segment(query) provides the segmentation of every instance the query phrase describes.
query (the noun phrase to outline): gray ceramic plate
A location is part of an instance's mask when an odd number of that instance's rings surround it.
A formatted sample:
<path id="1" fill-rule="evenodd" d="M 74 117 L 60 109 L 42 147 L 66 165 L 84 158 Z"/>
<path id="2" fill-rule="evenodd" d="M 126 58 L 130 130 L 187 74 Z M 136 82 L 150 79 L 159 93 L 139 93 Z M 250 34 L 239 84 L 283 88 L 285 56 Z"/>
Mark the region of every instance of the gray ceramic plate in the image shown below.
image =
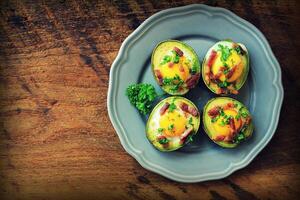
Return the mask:
<path id="1" fill-rule="evenodd" d="M 171 179 L 182 182 L 195 182 L 223 178 L 235 171 L 248 165 L 261 150 L 265 147 L 272 137 L 277 127 L 283 96 L 280 67 L 270 48 L 268 43 L 262 33 L 251 24 L 227 10 L 203 5 L 191 5 L 183 7 L 174 8 L 159 12 L 148 19 L 135 30 L 124 42 L 121 47 L 118 55 L 112 66 L 110 73 L 109 88 L 107 103 L 110 118 L 124 148 L 131 155 L 145 168 Z M 247 45 L 250 55 L 250 72 L 247 81 L 236 98 L 245 104 L 253 115 L 255 128 L 254 134 L 252 138 L 235 149 L 224 149 L 214 144 L 206 135 L 201 128 L 198 136 L 193 143 L 177 151 L 169 153 L 163 153 L 156 150 L 148 141 L 145 134 L 145 125 L 146 119 L 141 116 L 135 108 L 131 106 L 125 94 L 126 87 L 133 83 L 146 82 L 155 85 L 158 91 L 161 91 L 152 76 L 150 66 L 150 59 L 153 48 L 162 40 L 171 39 L 176 39 L 184 41 L 193 47 L 201 60 L 202 60 L 208 48 L 218 40 L 229 38 Z M 201 111 L 206 101 L 215 96 L 205 87 L 201 78 L 199 85 L 185 96 L 192 100 Z"/>

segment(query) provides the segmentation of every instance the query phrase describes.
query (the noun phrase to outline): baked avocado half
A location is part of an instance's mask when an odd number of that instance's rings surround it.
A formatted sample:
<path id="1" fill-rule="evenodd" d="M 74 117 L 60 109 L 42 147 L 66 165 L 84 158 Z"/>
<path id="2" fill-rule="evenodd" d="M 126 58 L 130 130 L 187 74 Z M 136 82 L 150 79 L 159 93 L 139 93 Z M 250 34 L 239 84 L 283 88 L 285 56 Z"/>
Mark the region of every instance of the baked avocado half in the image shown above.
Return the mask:
<path id="1" fill-rule="evenodd" d="M 188 45 L 180 41 L 174 40 L 167 40 L 158 44 L 153 51 L 151 61 L 152 71 L 156 81 L 161 87 L 165 92 L 171 95 L 184 95 L 192 88 L 197 84 L 200 77 L 200 71 L 201 69 L 199 60 L 197 55 L 193 49 Z"/>
<path id="2" fill-rule="evenodd" d="M 247 48 L 242 44 L 227 40 L 225 41 L 220 41 L 213 45 L 208 51 L 206 55 L 202 64 L 202 76 L 204 81 L 206 85 L 210 90 L 216 94 L 224 95 L 233 94 L 238 94 L 238 90 L 242 87 L 246 80 L 248 75 L 249 69 L 249 57 Z"/>
<path id="3" fill-rule="evenodd" d="M 246 107 L 240 102 L 234 99 L 227 97 L 218 97 L 210 100 L 205 106 L 203 112 L 203 121 L 204 129 L 207 134 L 212 141 L 221 146 L 227 148 L 233 148 L 251 136 L 254 128 L 252 121 L 251 115 Z"/>
<path id="4" fill-rule="evenodd" d="M 177 96 L 173 96 L 165 99 L 159 102 L 155 107 L 151 113 L 148 119 L 146 126 L 146 133 L 148 140 L 152 143 L 154 147 L 161 151 L 172 151 L 176 150 L 180 148 L 191 141 L 193 136 L 197 133 L 200 123 L 200 117 L 199 112 L 197 108 L 192 102 L 187 99 L 183 97 Z"/>

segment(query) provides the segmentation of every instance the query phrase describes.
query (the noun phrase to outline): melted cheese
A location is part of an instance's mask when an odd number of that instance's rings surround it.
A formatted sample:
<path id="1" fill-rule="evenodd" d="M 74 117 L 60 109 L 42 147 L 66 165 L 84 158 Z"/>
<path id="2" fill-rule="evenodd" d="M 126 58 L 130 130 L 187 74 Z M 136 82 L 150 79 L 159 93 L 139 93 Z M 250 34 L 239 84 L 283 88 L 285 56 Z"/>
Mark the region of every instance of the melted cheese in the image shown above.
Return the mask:
<path id="1" fill-rule="evenodd" d="M 161 116 L 159 121 L 160 127 L 164 129 L 163 134 L 164 132 L 164 135 L 172 137 L 175 136 L 180 136 L 185 130 L 186 129 L 185 126 L 187 122 L 187 121 L 186 117 L 177 111 L 176 110 L 172 112 L 170 112 L 166 111 L 164 115 Z M 170 127 L 172 124 L 174 128 L 170 129 Z"/>
<path id="2" fill-rule="evenodd" d="M 177 75 L 184 81 L 188 78 L 190 74 L 189 70 L 189 66 L 185 63 L 187 61 L 185 57 L 183 56 L 181 56 L 179 61 L 178 63 L 174 63 L 172 67 L 169 66 L 169 63 L 167 63 L 161 66 L 160 69 L 163 77 L 166 78 L 172 78 L 176 76 Z M 181 65 L 183 70 L 180 70 L 181 66 L 180 68 Z"/>

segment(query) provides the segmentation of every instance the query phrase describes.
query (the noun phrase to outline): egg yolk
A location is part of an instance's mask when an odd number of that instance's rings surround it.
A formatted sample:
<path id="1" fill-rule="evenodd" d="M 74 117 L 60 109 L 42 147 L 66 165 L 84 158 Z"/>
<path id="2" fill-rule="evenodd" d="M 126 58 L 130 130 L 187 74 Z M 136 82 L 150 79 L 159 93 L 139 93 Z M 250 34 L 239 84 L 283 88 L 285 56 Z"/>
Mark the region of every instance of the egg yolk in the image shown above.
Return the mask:
<path id="1" fill-rule="evenodd" d="M 184 56 L 180 57 L 180 58 L 178 63 L 173 63 L 173 65 L 169 63 L 167 63 L 161 66 L 160 69 L 163 77 L 170 78 L 172 78 L 176 76 L 177 74 L 184 82 L 189 76 L 189 67 L 186 62 L 187 60 Z"/>
<path id="2" fill-rule="evenodd" d="M 164 135 L 172 137 L 173 136 L 180 136 L 185 130 L 186 129 L 185 126 L 187 122 L 187 120 L 184 115 L 176 111 L 169 112 L 167 110 L 163 116 L 162 115 L 159 122 L 160 126 L 160 128 L 163 128 L 164 132 L 163 130 Z"/>
<path id="3" fill-rule="evenodd" d="M 224 117 L 220 117 L 214 124 L 213 122 L 213 126 L 215 130 L 218 134 L 218 135 L 222 135 L 226 136 L 231 134 L 231 128 L 229 124 L 222 126 L 221 124 L 224 119 Z M 237 111 L 236 111 L 232 109 L 226 109 L 225 111 L 224 109 L 224 114 L 228 116 L 232 116 L 234 120 L 234 122 L 236 129 L 239 129 L 242 124 L 242 121 L 240 119 L 238 120 L 235 119 L 236 115 L 238 114 Z"/>
<path id="4" fill-rule="evenodd" d="M 236 68 L 233 74 L 227 81 L 229 82 L 233 82 L 238 79 L 241 75 L 242 74 L 244 65 L 242 59 L 236 51 L 231 51 L 231 55 L 230 55 L 225 63 L 226 63 L 230 71 L 235 65 L 236 67 Z M 217 52 L 217 57 L 212 67 L 212 73 L 215 75 L 219 72 L 221 67 L 224 67 L 224 65 L 222 61 L 221 60 L 221 52 Z M 225 74 L 222 74 L 219 79 L 222 81 L 225 81 L 226 79 L 226 78 Z"/>

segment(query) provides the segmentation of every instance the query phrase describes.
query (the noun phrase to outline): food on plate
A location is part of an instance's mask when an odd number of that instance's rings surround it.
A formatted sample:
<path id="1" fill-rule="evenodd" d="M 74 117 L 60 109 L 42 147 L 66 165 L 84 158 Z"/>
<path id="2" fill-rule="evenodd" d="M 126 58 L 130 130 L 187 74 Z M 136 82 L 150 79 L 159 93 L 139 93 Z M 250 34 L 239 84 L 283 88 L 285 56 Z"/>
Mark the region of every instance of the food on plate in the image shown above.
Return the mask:
<path id="1" fill-rule="evenodd" d="M 249 57 L 247 48 L 241 43 L 236 43 L 232 41 L 227 40 L 225 41 L 220 41 L 213 45 L 208 51 L 204 59 L 202 66 L 202 76 L 205 83 L 208 88 L 213 92 L 217 94 L 223 95 L 232 94 L 238 94 L 238 90 L 242 87 L 246 80 L 248 75 L 249 67 Z"/>
<path id="2" fill-rule="evenodd" d="M 155 99 L 157 96 L 157 94 L 154 87 L 150 84 L 142 83 L 138 84 L 133 84 L 127 87 L 126 91 L 126 95 L 128 98 L 131 104 L 136 107 L 139 111 L 140 113 L 145 115 L 149 113 L 150 113 L 152 104 Z"/>
<path id="3" fill-rule="evenodd" d="M 158 44 L 154 50 L 152 54 L 151 62 L 153 74 L 157 82 L 165 92 L 171 95 L 183 95 L 186 93 L 197 84 L 200 77 L 200 71 L 201 69 L 199 60 L 197 55 L 193 49 L 188 45 L 180 41 L 174 40 L 167 40 Z"/>
<path id="4" fill-rule="evenodd" d="M 192 102 L 187 99 L 183 97 L 176 96 L 172 96 L 165 99 L 159 102 L 155 107 L 151 113 L 148 119 L 146 127 L 146 133 L 148 140 L 152 143 L 154 147 L 161 151 L 172 151 L 176 150 L 180 148 L 191 141 L 193 136 L 197 133 L 200 123 L 200 117 L 199 112 L 197 108 Z"/>
<path id="5" fill-rule="evenodd" d="M 243 104 L 236 100 L 231 98 L 225 97 L 218 97 L 210 100 L 205 106 L 203 112 L 203 121 L 204 129 L 208 136 L 217 144 L 223 147 L 230 148 L 236 147 L 238 144 L 247 139 L 251 136 L 254 128 L 252 121 L 252 118 L 247 108 Z"/>

